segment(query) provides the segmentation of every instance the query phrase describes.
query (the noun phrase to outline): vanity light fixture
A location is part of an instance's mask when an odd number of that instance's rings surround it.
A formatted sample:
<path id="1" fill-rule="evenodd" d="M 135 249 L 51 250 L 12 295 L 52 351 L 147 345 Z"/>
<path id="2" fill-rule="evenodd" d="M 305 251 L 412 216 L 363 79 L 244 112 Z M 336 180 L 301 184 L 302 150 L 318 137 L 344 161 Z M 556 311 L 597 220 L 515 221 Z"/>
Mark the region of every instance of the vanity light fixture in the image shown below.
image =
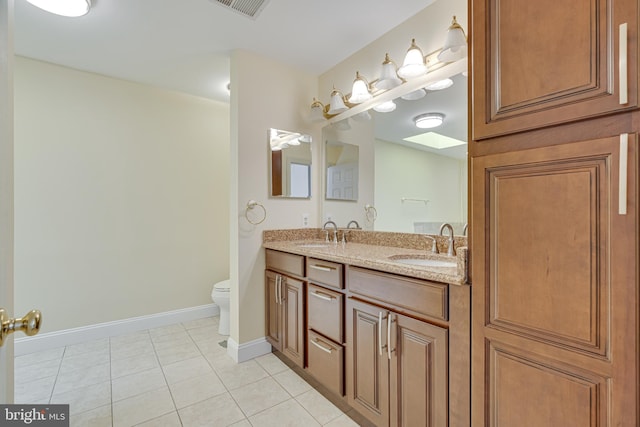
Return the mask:
<path id="1" fill-rule="evenodd" d="M 368 110 L 366 110 L 364 111 L 359 113 L 352 116 L 352 118 L 356 121 L 363 122 L 371 120 L 371 116 Z"/>
<path id="2" fill-rule="evenodd" d="M 411 101 L 423 98 L 426 94 L 426 91 L 422 88 L 416 89 L 418 90 L 413 91 L 401 96 L 402 99 Z"/>
<path id="3" fill-rule="evenodd" d="M 331 94 L 330 106 L 327 113 L 331 115 L 335 115 L 348 110 L 348 108 L 345 104 L 344 99 L 344 95 L 338 90 L 334 88 Z"/>
<path id="4" fill-rule="evenodd" d="M 464 58 L 467 54 L 467 40 L 464 31 L 457 21 L 455 16 L 453 16 L 452 23 L 448 29 L 446 40 L 442 50 L 438 55 L 438 59 L 442 62 L 452 62 Z"/>
<path id="5" fill-rule="evenodd" d="M 315 98 L 313 98 L 313 101 L 310 108 L 311 108 L 310 119 L 313 122 L 320 122 L 325 120 L 324 113 L 324 105 L 319 101 Z"/>
<path id="6" fill-rule="evenodd" d="M 398 78 L 397 71 L 397 67 L 395 63 L 391 60 L 388 53 L 386 53 L 384 62 L 382 64 L 380 77 L 374 85 L 376 89 L 383 90 L 388 90 L 398 86 L 402 83 L 402 79 Z"/>
<path id="7" fill-rule="evenodd" d="M 31 4 L 41 9 L 54 14 L 69 17 L 79 17 L 88 13 L 91 7 L 91 0 L 26 0 Z"/>
<path id="8" fill-rule="evenodd" d="M 369 90 L 369 85 L 367 81 L 356 71 L 356 77 L 353 83 L 352 90 L 351 94 L 348 101 L 353 104 L 358 104 L 368 100 L 372 98 L 372 95 Z"/>
<path id="9" fill-rule="evenodd" d="M 394 101 L 390 100 L 391 101 L 384 102 L 373 107 L 374 110 L 378 112 L 385 113 L 391 112 L 395 110 L 396 109 L 396 105 Z"/>
<path id="10" fill-rule="evenodd" d="M 425 113 L 415 117 L 414 120 L 416 127 L 424 129 L 429 128 L 433 128 L 439 126 L 443 123 L 444 115 L 440 113 Z"/>
<path id="11" fill-rule="evenodd" d="M 433 83 L 425 87 L 426 90 L 433 91 L 442 90 L 446 89 L 450 87 L 454 84 L 453 80 L 449 78 L 445 78 L 447 79 L 440 80 Z"/>
<path id="12" fill-rule="evenodd" d="M 412 39 L 411 45 L 406 54 L 404 60 L 403 65 L 399 68 L 397 73 L 399 77 L 406 80 L 417 77 L 426 73 L 427 69 L 424 56 L 421 49 L 416 44 L 414 39 Z"/>

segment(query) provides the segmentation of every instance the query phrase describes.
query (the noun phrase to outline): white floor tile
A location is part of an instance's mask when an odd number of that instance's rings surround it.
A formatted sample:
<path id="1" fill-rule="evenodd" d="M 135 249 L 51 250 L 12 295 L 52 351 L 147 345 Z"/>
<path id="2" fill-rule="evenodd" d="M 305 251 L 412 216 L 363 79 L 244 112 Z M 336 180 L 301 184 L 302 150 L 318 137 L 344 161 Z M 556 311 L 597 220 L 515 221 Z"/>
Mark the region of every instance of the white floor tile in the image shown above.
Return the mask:
<path id="1" fill-rule="evenodd" d="M 111 404 L 107 405 L 74 415 L 70 417 L 70 427 L 112 427 Z"/>
<path id="2" fill-rule="evenodd" d="M 62 359 L 52 359 L 39 362 L 35 361 L 32 362 L 22 361 L 14 365 L 14 374 L 16 382 L 30 382 L 35 380 L 58 375 L 59 370 Z"/>
<path id="3" fill-rule="evenodd" d="M 279 358 L 272 353 L 268 353 L 255 359 L 271 376 L 276 374 L 290 369 L 286 364 L 282 362 Z"/>
<path id="4" fill-rule="evenodd" d="M 91 367 L 73 370 L 63 375 L 62 374 L 58 375 L 54 388 L 54 395 L 71 391 L 78 388 L 105 382 L 109 382 L 110 378 L 110 369 L 109 362 L 105 364 L 98 365 Z"/>
<path id="5" fill-rule="evenodd" d="M 152 338 L 157 337 L 169 335 L 176 333 L 181 333 L 186 331 L 185 327 L 180 323 L 176 323 L 178 324 L 173 324 L 160 327 L 148 330 Z"/>
<path id="6" fill-rule="evenodd" d="M 115 360 L 120 359 L 138 356 L 144 354 L 152 353 L 155 351 L 152 343 L 150 338 L 146 337 L 131 343 L 111 343 L 111 358 Z"/>
<path id="7" fill-rule="evenodd" d="M 162 371 L 158 366 L 149 370 L 147 370 L 134 374 L 113 379 L 112 382 L 112 391 L 113 401 L 119 401 L 128 398 L 150 391 L 162 388 L 166 386 L 166 381 Z"/>
<path id="8" fill-rule="evenodd" d="M 308 383 L 292 370 L 286 370 L 288 371 L 281 372 L 273 376 L 273 377 L 290 395 L 294 397 L 299 395 L 312 389 L 311 385 Z"/>
<path id="9" fill-rule="evenodd" d="M 109 380 L 89 386 L 78 387 L 64 393 L 54 392 L 50 403 L 59 404 L 69 404 L 71 418 L 77 414 L 98 408 L 107 405 L 111 404 L 111 390 Z"/>
<path id="10" fill-rule="evenodd" d="M 14 364 L 15 367 L 28 366 L 45 361 L 57 359 L 58 361 L 62 359 L 65 349 L 65 347 L 56 348 L 48 350 L 40 351 L 15 357 Z"/>
<path id="11" fill-rule="evenodd" d="M 292 398 L 273 378 L 268 377 L 261 380 L 230 391 L 231 394 L 244 413 L 248 417 Z"/>
<path id="12" fill-rule="evenodd" d="M 66 347 L 64 356 L 66 357 L 75 356 L 81 354 L 96 352 L 108 352 L 109 348 L 109 338 L 102 338 L 104 339 L 94 340 L 83 343 L 72 345 Z"/>
<path id="13" fill-rule="evenodd" d="M 337 418 L 342 415 L 342 411 L 334 405 L 327 399 L 314 389 L 312 389 L 300 395 L 295 398 L 319 423 L 323 425 Z"/>
<path id="14" fill-rule="evenodd" d="M 159 367 L 159 363 L 155 353 L 147 353 L 124 359 L 111 360 L 111 378 L 117 378 L 128 375 Z"/>
<path id="15" fill-rule="evenodd" d="M 302 426 L 306 427 L 321 426 L 299 403 L 292 399 L 290 399 L 282 403 L 257 414 L 249 418 L 252 426 L 257 427 L 298 427 Z"/>
<path id="16" fill-rule="evenodd" d="M 175 407 L 167 386 L 163 388 L 145 393 L 134 397 L 113 403 L 113 423 L 114 427 L 127 426 L 132 426 L 175 411 Z"/>
<path id="17" fill-rule="evenodd" d="M 245 419 L 245 416 L 228 392 L 220 395 L 204 401 L 179 410 L 179 415 L 184 427 L 198 427 L 227 426 Z"/>
<path id="18" fill-rule="evenodd" d="M 50 403 L 50 399 L 52 394 L 56 378 L 56 376 L 49 377 L 40 379 L 29 382 L 24 382 L 16 381 L 14 389 L 14 403 L 35 404 L 46 404 Z"/>
<path id="19" fill-rule="evenodd" d="M 79 369 L 83 369 L 90 368 L 97 365 L 106 364 L 110 363 L 110 354 L 108 348 L 104 350 L 93 350 L 82 353 L 65 353 L 60 366 L 60 371 L 59 375 L 65 375 L 70 372 Z"/>
<path id="20" fill-rule="evenodd" d="M 217 317 L 210 317 L 192 320 L 187 322 L 183 322 L 182 324 L 187 330 L 191 329 L 196 328 L 206 327 L 216 331 L 219 323 L 218 319 L 220 318 L 216 316 Z"/>
<path id="21" fill-rule="evenodd" d="M 156 354 L 161 365 L 164 366 L 196 357 L 201 355 L 201 353 L 197 346 L 193 342 L 183 345 L 156 349 Z"/>
<path id="22" fill-rule="evenodd" d="M 199 402 L 219 395 L 228 392 L 215 373 L 212 370 L 210 373 L 191 378 L 181 382 L 173 383 L 169 385 L 176 407 L 180 409 Z"/>
<path id="23" fill-rule="evenodd" d="M 232 390 L 257 381 L 267 377 L 268 373 L 259 365 L 253 359 L 248 361 L 234 365 L 229 368 L 218 371 L 218 375 L 227 389 Z"/>
<path id="24" fill-rule="evenodd" d="M 168 348 L 174 348 L 186 345 L 192 345 L 194 344 L 193 340 L 187 331 L 183 330 L 172 334 L 166 335 L 153 336 L 151 339 L 156 350 Z"/>
<path id="25" fill-rule="evenodd" d="M 150 420 L 137 425 L 139 427 L 182 427 L 182 424 L 178 415 L 177 412 L 173 412 Z"/>
<path id="26" fill-rule="evenodd" d="M 213 370 L 205 358 L 201 354 L 199 356 L 174 363 L 162 367 L 165 376 L 169 384 L 189 379 L 195 377 L 211 373 L 213 372 Z"/>
<path id="27" fill-rule="evenodd" d="M 325 427 L 358 427 L 358 424 L 353 420 L 345 414 L 344 414 L 326 424 L 325 423 Z"/>

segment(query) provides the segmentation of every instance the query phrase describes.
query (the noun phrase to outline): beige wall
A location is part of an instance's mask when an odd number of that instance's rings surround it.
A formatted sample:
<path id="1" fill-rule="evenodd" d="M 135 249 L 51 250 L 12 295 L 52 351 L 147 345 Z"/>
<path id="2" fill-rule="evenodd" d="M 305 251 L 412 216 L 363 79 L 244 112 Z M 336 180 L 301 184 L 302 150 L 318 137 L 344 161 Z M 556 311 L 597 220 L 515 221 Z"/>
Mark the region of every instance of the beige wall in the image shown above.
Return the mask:
<path id="1" fill-rule="evenodd" d="M 229 106 L 221 103 L 18 57 L 15 72 L 15 308 L 20 315 L 35 306 L 43 311 L 43 332 L 47 332 L 201 305 L 210 303 L 211 284 L 228 277 L 229 271 Z"/>
<path id="2" fill-rule="evenodd" d="M 239 50 L 232 53 L 231 70 L 232 175 L 231 254 L 231 338 L 237 343 L 242 344 L 264 337 L 264 253 L 261 247 L 263 229 L 302 228 L 302 213 L 308 213 L 310 227 L 317 227 L 320 192 L 318 168 L 319 126 L 309 124 L 306 120 L 311 99 L 317 92 L 317 77 L 302 72 L 249 52 Z M 312 199 L 295 199 L 269 198 L 267 133 L 269 128 L 274 128 L 305 133 L 312 135 Z M 244 216 L 248 200 L 255 200 L 264 205 L 267 215 L 265 221 L 258 225 L 249 224 Z"/>

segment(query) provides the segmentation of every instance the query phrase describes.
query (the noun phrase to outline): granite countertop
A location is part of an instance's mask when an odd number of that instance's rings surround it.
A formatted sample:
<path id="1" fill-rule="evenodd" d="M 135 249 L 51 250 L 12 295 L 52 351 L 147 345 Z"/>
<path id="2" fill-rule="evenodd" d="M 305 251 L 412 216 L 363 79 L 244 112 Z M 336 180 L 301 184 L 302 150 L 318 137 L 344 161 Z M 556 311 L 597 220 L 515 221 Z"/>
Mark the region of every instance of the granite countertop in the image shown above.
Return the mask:
<path id="1" fill-rule="evenodd" d="M 327 243 L 321 239 L 303 238 L 298 240 L 281 240 L 265 239 L 263 247 L 270 249 L 317 258 L 380 271 L 455 285 L 467 285 L 467 268 L 468 252 L 467 247 L 456 247 L 457 255 L 453 257 L 442 254 L 435 254 L 423 249 L 367 244 L 357 242 L 337 243 Z M 397 261 L 398 257 L 403 258 L 410 258 L 429 259 L 456 262 L 455 267 L 441 267 L 405 264 Z M 290 236 L 294 237 L 311 237 L 309 236 Z"/>

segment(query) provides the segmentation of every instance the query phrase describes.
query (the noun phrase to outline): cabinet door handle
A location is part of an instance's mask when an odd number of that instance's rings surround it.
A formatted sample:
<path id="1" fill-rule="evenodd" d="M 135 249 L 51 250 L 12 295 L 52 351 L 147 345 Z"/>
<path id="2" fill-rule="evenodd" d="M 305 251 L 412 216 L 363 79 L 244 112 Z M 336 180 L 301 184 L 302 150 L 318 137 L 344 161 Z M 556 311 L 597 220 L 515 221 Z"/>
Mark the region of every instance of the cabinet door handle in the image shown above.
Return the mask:
<path id="1" fill-rule="evenodd" d="M 619 215 L 627 215 L 627 174 L 628 152 L 628 133 L 624 133 L 620 135 L 619 170 L 619 181 L 618 185 L 619 189 Z"/>
<path id="2" fill-rule="evenodd" d="M 395 351 L 395 347 L 392 351 L 391 346 L 391 333 L 393 320 L 392 319 L 393 316 L 392 313 L 389 313 L 387 319 L 387 349 L 388 359 L 391 360 L 391 354 Z"/>
<path id="3" fill-rule="evenodd" d="M 274 291 L 275 301 L 276 304 L 279 304 L 279 288 L 280 276 L 278 275 L 276 275 L 275 280 L 275 287 Z"/>
<path id="4" fill-rule="evenodd" d="M 330 272 L 336 269 L 332 267 L 331 267 L 313 264 L 310 264 L 309 267 L 320 271 L 329 272 Z"/>
<path id="5" fill-rule="evenodd" d="M 336 297 L 316 291 L 312 291 L 314 292 L 311 292 L 311 295 L 317 298 L 327 301 L 331 301 L 335 299 L 336 299 Z"/>
<path id="6" fill-rule="evenodd" d="M 619 70 L 619 103 L 623 105 L 628 103 L 628 86 L 627 63 L 627 54 L 628 50 L 627 43 L 627 22 L 619 25 L 619 62 L 618 66 Z"/>
<path id="7" fill-rule="evenodd" d="M 382 345 L 382 332 L 383 316 L 383 312 L 379 312 L 378 323 L 378 344 L 379 354 L 381 357 L 383 353 L 383 349 L 387 348 L 388 346 L 388 342 L 386 345 Z"/>
<path id="8" fill-rule="evenodd" d="M 314 340 L 309 341 L 318 348 L 327 353 L 331 354 L 333 349 L 331 348 L 327 348 L 321 345 L 317 339 L 315 340 Z"/>
<path id="9" fill-rule="evenodd" d="M 281 275 L 280 284 L 280 302 L 282 305 L 285 301 L 286 289 L 284 289 L 284 286 L 286 286 L 286 277 L 282 276 Z M 282 291 L 284 290 L 285 292 Z"/>

